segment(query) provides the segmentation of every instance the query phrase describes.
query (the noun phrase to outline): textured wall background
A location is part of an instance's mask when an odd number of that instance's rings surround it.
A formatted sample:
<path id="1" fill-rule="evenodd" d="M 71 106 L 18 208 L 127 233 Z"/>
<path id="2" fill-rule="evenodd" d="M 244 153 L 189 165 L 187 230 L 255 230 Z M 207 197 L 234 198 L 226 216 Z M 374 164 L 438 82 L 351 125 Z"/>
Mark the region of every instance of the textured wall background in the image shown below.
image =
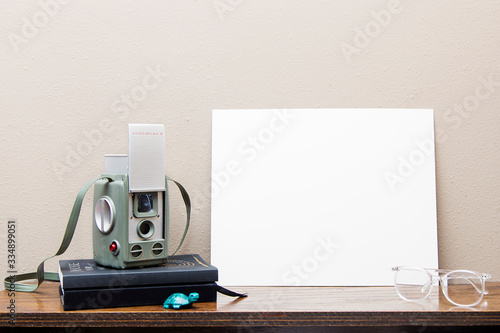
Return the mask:
<path id="1" fill-rule="evenodd" d="M 38 263 L 58 249 L 75 196 L 86 181 L 102 172 L 105 153 L 127 153 L 127 123 L 164 123 L 167 131 L 167 174 L 185 185 L 193 199 L 192 227 L 181 252 L 196 252 L 209 259 L 210 248 L 211 110 L 218 108 L 294 108 L 369 107 L 430 108 L 435 109 L 439 245 L 440 266 L 444 268 L 462 268 L 490 272 L 500 282 L 500 252 L 500 114 L 500 1 L 336 1 L 322 0 L 300 1 L 187 0 L 181 1 L 97 1 L 41 0 L 25 2 L 5 1 L 0 2 L 0 135 L 1 139 L 0 210 L 1 232 L 0 273 L 7 275 L 7 220 L 17 220 L 17 268 L 20 273 L 35 270 Z M 73 242 L 61 259 L 91 257 L 91 195 L 87 196 Z M 176 196 L 172 202 L 173 244 L 179 238 L 183 227 L 183 205 Z M 47 270 L 56 270 L 58 258 L 46 264 Z"/>

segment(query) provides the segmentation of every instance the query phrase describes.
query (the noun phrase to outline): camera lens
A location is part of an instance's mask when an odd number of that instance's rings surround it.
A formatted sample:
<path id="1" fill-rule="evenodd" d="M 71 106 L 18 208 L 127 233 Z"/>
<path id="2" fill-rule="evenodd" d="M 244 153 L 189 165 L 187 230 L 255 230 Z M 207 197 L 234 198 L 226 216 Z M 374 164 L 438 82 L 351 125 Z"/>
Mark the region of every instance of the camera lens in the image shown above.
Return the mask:
<path id="1" fill-rule="evenodd" d="M 154 233 L 154 224 L 149 220 L 142 220 L 137 226 L 137 232 L 139 236 L 146 239 L 151 237 Z"/>
<path id="2" fill-rule="evenodd" d="M 151 228 L 150 224 L 146 223 L 142 223 L 139 228 L 140 232 L 140 234 L 145 235 L 146 235 L 150 232 Z"/>
<path id="3" fill-rule="evenodd" d="M 155 208 L 153 207 L 154 203 L 153 196 L 152 194 L 139 194 L 138 197 L 137 207 L 137 211 L 140 213 L 146 213 L 151 211 Z"/>

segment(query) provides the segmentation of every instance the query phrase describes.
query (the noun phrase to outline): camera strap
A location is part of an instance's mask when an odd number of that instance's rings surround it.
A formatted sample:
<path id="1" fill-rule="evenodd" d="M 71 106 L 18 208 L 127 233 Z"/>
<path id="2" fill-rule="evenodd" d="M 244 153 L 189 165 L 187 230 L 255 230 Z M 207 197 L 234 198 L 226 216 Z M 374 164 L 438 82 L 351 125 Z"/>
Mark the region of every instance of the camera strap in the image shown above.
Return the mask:
<path id="1" fill-rule="evenodd" d="M 56 256 L 63 254 L 67 249 L 73 237 L 81 209 L 84 197 L 91 186 L 96 182 L 100 180 L 107 180 L 112 183 L 112 178 L 105 176 L 101 176 L 91 180 L 84 185 L 76 197 L 65 231 L 62 242 L 57 252 L 53 255 L 43 260 L 39 265 L 36 272 L 14 275 L 9 276 L 4 279 L 4 285 L 5 289 L 10 291 L 31 292 L 35 291 L 44 280 L 53 281 L 59 281 L 58 273 L 52 272 L 45 272 L 44 267 L 44 263 L 48 260 Z M 178 251 L 184 241 L 189 227 L 190 219 L 191 205 L 189 195 L 182 185 L 176 181 L 166 176 L 166 182 L 169 180 L 175 183 L 179 189 L 186 207 L 186 212 L 187 216 L 185 229 L 179 245 L 175 251 L 174 254 Z M 16 281 L 24 281 L 26 280 L 36 280 L 36 284 L 19 283 Z"/>
<path id="2" fill-rule="evenodd" d="M 171 255 L 175 255 L 180 248 L 183 243 L 188 231 L 190 222 L 191 206 L 191 204 L 189 196 L 187 192 L 182 185 L 178 182 L 166 176 L 166 182 L 169 180 L 175 183 L 177 186 L 182 196 L 186 209 L 186 224 L 183 235 L 182 236 L 179 244 L 177 248 Z"/>

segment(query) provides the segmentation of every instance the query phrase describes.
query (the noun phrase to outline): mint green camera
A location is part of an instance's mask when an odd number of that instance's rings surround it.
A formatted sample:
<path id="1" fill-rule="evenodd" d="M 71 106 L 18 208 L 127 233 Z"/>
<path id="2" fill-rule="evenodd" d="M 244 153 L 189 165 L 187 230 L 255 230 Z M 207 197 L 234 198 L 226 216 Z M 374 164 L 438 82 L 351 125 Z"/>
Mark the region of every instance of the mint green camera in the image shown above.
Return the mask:
<path id="1" fill-rule="evenodd" d="M 128 174 L 102 174 L 110 178 L 114 181 L 101 180 L 97 182 L 94 187 L 93 245 L 94 261 L 100 265 L 118 268 L 125 268 L 163 264 L 168 259 L 168 239 L 169 215 L 167 183 L 165 186 L 165 191 L 129 193 Z"/>
<path id="2" fill-rule="evenodd" d="M 94 261 L 100 265 L 117 268 L 125 268 L 156 265 L 166 262 L 168 257 L 169 219 L 168 189 L 165 174 L 165 141 L 163 125 L 129 125 L 129 146 L 128 155 L 105 155 L 105 166 L 103 176 L 108 178 L 96 182 L 94 186 L 93 213 L 93 251 Z"/>

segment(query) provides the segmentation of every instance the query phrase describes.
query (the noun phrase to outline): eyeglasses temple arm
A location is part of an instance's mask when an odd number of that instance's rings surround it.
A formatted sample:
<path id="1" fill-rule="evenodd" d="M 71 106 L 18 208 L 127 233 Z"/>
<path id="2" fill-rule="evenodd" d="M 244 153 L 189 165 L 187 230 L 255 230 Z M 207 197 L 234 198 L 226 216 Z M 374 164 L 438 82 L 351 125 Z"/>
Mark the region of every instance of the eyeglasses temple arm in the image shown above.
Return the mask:
<path id="1" fill-rule="evenodd" d="M 424 294 L 427 289 L 431 286 L 432 286 L 434 282 L 432 279 L 428 281 L 421 289 L 421 293 Z"/>

